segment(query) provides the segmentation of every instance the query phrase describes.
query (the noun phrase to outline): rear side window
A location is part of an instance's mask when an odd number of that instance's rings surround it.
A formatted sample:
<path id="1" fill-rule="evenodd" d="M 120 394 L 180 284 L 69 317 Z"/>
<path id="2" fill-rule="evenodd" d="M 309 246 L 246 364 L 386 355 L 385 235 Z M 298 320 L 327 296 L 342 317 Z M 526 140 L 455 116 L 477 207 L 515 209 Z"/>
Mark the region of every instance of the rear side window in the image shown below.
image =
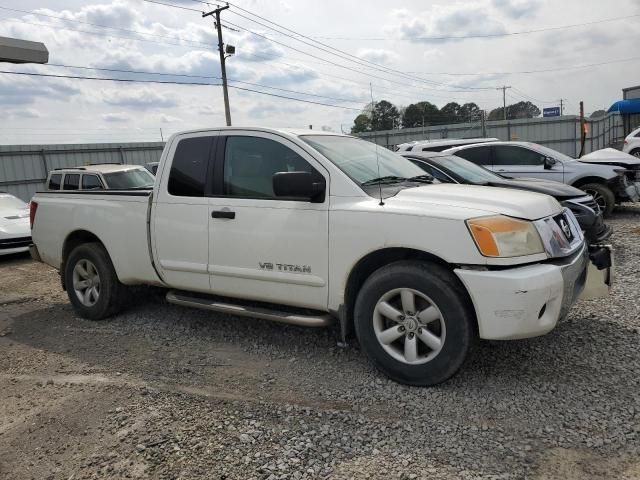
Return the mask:
<path id="1" fill-rule="evenodd" d="M 460 150 L 454 153 L 457 156 L 464 158 L 469 161 L 478 165 L 489 166 L 491 165 L 490 154 L 490 147 L 474 147 Z"/>
<path id="2" fill-rule="evenodd" d="M 84 174 L 82 178 L 82 189 L 101 189 L 102 185 L 97 175 L 88 175 Z"/>
<path id="3" fill-rule="evenodd" d="M 176 149 L 170 172 L 168 184 L 168 193 L 175 196 L 203 197 L 205 193 L 205 189 L 208 165 L 213 141 L 213 137 L 197 137 L 180 140 Z"/>
<path id="4" fill-rule="evenodd" d="M 78 190 L 79 186 L 80 175 L 78 174 L 66 174 L 64 179 L 64 183 L 63 190 Z"/>
<path id="5" fill-rule="evenodd" d="M 48 185 L 48 189 L 53 190 L 59 190 L 62 176 L 61 174 L 52 174 L 49 181 Z"/>

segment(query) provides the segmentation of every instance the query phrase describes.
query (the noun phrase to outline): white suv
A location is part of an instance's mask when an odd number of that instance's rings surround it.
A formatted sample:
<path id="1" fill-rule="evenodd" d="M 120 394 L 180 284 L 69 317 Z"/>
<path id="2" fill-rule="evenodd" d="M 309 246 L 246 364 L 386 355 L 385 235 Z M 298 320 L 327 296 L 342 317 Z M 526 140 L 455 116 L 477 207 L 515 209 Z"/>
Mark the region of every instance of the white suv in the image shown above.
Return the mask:
<path id="1" fill-rule="evenodd" d="M 630 154 L 640 158 L 640 128 L 638 128 L 633 131 L 626 137 L 624 141 L 624 145 L 622 151 Z"/>
<path id="2" fill-rule="evenodd" d="M 125 190 L 131 189 L 152 188 L 156 179 L 144 167 L 135 165 L 111 164 L 93 164 L 88 166 L 54 169 L 49 173 L 46 184 L 46 189 L 50 191 L 100 190 L 104 189 Z"/>

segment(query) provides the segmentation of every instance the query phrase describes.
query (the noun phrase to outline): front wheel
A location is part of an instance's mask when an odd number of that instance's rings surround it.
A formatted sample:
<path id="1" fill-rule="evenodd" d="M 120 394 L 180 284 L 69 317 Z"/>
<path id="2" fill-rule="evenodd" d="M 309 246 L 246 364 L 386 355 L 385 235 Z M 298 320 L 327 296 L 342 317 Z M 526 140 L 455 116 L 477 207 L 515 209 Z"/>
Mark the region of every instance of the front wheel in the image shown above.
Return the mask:
<path id="1" fill-rule="evenodd" d="M 113 265 L 105 248 L 100 243 L 87 243 L 74 248 L 66 261 L 64 269 L 65 283 L 69 299 L 77 313 L 83 318 L 91 320 L 101 320 L 117 313 L 124 306 L 126 295 L 126 288 L 118 279 Z"/>
<path id="2" fill-rule="evenodd" d="M 615 194 L 605 185 L 597 183 L 592 183 L 590 184 L 581 185 L 580 189 L 592 196 L 605 217 L 610 216 L 614 210 L 615 204 Z"/>
<path id="3" fill-rule="evenodd" d="M 357 297 L 354 314 L 355 330 L 362 348 L 377 368 L 397 382 L 410 385 L 427 386 L 438 384 L 450 378 L 457 372 L 467 356 L 474 336 L 474 314 L 466 292 L 455 276 L 448 270 L 436 264 L 401 261 L 382 268 L 371 275 L 364 284 Z"/>

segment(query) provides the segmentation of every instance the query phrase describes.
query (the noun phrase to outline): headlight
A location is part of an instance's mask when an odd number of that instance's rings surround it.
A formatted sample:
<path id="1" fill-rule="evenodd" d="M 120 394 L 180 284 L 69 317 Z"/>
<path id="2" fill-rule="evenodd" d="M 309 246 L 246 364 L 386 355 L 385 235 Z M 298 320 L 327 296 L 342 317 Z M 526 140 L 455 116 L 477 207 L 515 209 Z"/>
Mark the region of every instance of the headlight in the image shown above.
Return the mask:
<path id="1" fill-rule="evenodd" d="M 544 253 L 544 248 L 539 234 L 532 222 L 520 220 L 505 216 L 499 216 L 483 217 L 467 220 L 467 224 L 474 240 L 481 254 L 488 257 L 513 257 Z"/>

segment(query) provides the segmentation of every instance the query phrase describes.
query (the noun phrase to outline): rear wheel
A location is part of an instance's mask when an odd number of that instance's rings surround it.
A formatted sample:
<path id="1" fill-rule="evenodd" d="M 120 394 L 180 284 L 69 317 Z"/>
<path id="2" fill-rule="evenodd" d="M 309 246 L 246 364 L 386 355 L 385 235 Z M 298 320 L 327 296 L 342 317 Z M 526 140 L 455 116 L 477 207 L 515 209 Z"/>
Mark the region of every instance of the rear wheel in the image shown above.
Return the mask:
<path id="1" fill-rule="evenodd" d="M 597 183 L 592 183 L 590 184 L 581 185 L 580 189 L 592 196 L 602 211 L 604 216 L 610 216 L 615 206 L 615 195 L 607 186 Z"/>
<path id="2" fill-rule="evenodd" d="M 630 152 L 630 154 L 636 157 L 640 158 L 640 148 L 636 148 Z"/>
<path id="3" fill-rule="evenodd" d="M 456 373 L 466 358 L 474 335 L 474 315 L 464 288 L 450 271 L 436 264 L 402 261 L 383 267 L 369 277 L 358 294 L 354 312 L 355 330 L 362 348 L 377 368 L 394 380 L 405 384 L 421 386 L 435 385 L 448 379 Z"/>
<path id="4" fill-rule="evenodd" d="M 108 317 L 120 311 L 126 301 L 126 288 L 118 279 L 108 254 L 102 245 L 98 243 L 87 243 L 74 248 L 68 258 L 64 267 L 65 283 L 69 299 L 77 313 L 82 317 L 91 320 L 100 320 Z"/>

